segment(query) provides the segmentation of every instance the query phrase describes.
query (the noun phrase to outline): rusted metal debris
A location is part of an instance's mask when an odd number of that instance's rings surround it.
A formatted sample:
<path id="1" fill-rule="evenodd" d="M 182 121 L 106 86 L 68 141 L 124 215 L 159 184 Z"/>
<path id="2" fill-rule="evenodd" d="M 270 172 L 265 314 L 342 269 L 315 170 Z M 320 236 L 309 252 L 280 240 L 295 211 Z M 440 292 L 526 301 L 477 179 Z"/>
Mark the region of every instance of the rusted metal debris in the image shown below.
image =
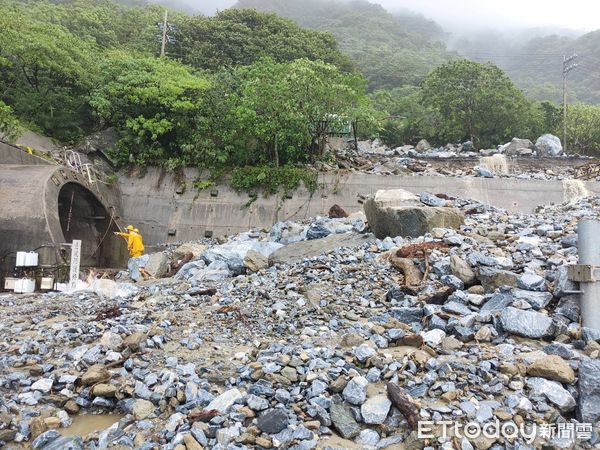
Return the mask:
<path id="1" fill-rule="evenodd" d="M 336 204 L 334 204 L 329 210 L 328 214 L 329 218 L 344 218 L 348 217 L 348 213 L 340 206 Z"/>
<path id="2" fill-rule="evenodd" d="M 575 168 L 575 178 L 580 179 L 588 180 L 593 179 L 600 176 L 600 162 L 590 162 L 590 163 L 579 166 Z"/>
<path id="3" fill-rule="evenodd" d="M 402 258 L 421 258 L 429 254 L 429 252 L 435 249 L 446 249 L 449 247 L 443 242 L 423 242 L 425 243 L 412 244 L 405 246 L 401 248 L 396 252 L 396 256 Z"/>
<path id="4" fill-rule="evenodd" d="M 114 307 L 109 307 L 103 310 L 98 313 L 95 319 L 95 321 L 99 321 L 108 319 L 118 317 L 122 314 L 119 307 L 117 306 L 112 306 Z"/>
<path id="5" fill-rule="evenodd" d="M 201 411 L 197 413 L 193 413 L 189 415 L 189 420 L 192 422 L 208 422 L 213 418 L 220 414 L 218 410 L 213 409 L 211 410 L 207 410 Z"/>
<path id="6" fill-rule="evenodd" d="M 216 294 L 217 293 L 217 289 L 215 288 L 206 288 L 208 289 L 198 290 L 200 291 L 195 291 L 189 295 L 196 296 L 211 296 Z"/>
<path id="7" fill-rule="evenodd" d="M 390 382 L 386 386 L 388 396 L 393 405 L 403 414 L 406 419 L 409 426 L 412 430 L 417 430 L 419 419 L 418 406 L 410 396 L 401 387 L 394 383 Z"/>

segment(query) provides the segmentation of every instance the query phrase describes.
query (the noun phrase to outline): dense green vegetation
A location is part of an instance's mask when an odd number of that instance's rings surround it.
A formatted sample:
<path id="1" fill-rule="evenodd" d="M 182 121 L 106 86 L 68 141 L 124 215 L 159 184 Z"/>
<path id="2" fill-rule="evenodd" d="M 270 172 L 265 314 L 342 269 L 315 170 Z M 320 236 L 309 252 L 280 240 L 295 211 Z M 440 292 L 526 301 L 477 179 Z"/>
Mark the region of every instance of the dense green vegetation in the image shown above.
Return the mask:
<path id="1" fill-rule="evenodd" d="M 344 2 L 340 1 L 308 0 L 300 2 L 284 0 L 239 0 L 235 8 L 253 8 L 259 11 L 273 12 L 281 16 L 289 18 L 303 26 L 331 33 L 338 40 L 341 50 L 350 57 L 369 82 L 370 89 L 389 89 L 408 84 L 418 85 L 434 67 L 456 56 L 447 51 L 440 39 L 443 35 L 442 29 L 435 23 L 417 15 L 409 14 L 394 16 L 378 5 L 362 1 Z"/>
<path id="2" fill-rule="evenodd" d="M 0 127 L 6 132 L 14 133 L 17 117 L 27 126 L 65 142 L 75 142 L 87 133 L 113 125 L 121 132 L 121 139 L 112 155 L 118 164 L 160 164 L 170 169 L 186 165 L 206 167 L 257 165 L 291 165 L 316 159 L 322 155 L 328 128 L 338 122 L 359 119 L 369 122 L 373 117 L 362 76 L 354 73 L 349 59 L 338 51 L 335 39 L 329 34 L 304 29 L 286 19 L 250 10 L 224 12 L 214 17 L 194 17 L 172 12 L 169 19 L 178 26 L 173 35 L 177 42 L 168 44 L 167 57 L 159 57 L 158 29 L 155 24 L 162 18 L 162 10 L 155 6 L 131 7 L 104 0 L 27 1 L 0 0 L 0 85 Z"/>
<path id="3" fill-rule="evenodd" d="M 568 148 L 572 151 L 576 151 L 582 154 L 593 155 L 597 155 L 600 148 L 600 106 L 581 103 L 577 103 L 569 106 L 568 111 L 567 127 L 568 133 Z"/>
<path id="4" fill-rule="evenodd" d="M 384 124 L 381 136 L 385 142 L 392 146 L 417 142 L 421 139 L 426 139 L 437 145 L 443 145 L 448 142 L 463 142 L 470 139 L 477 148 L 489 148 L 518 136 L 534 140 L 543 133 L 557 133 L 562 123 L 558 106 L 548 102 L 541 103 L 527 99 L 502 70 L 491 64 L 481 64 L 465 60 L 459 60 L 442 65 L 430 73 L 420 87 L 404 87 L 389 91 L 378 90 L 371 96 L 376 107 L 387 112 L 389 118 Z"/>
<path id="5" fill-rule="evenodd" d="M 472 140 L 477 148 L 490 147 L 516 136 L 533 139 L 545 132 L 558 133 L 563 124 L 559 108 L 554 103 L 531 101 L 499 67 L 459 59 L 438 42 L 444 36 L 439 26 L 416 15 L 392 16 L 380 7 L 363 1 L 326 3 L 322 0 L 311 0 L 302 4 L 280 0 L 240 0 L 239 4 L 282 14 L 314 29 L 305 29 L 288 19 L 250 9 L 230 9 L 210 18 L 171 11 L 168 19 L 176 25 L 164 57 L 160 57 L 159 27 L 164 9 L 135 0 L 118 3 L 108 0 L 0 0 L 0 131 L 13 137 L 21 127 L 34 129 L 65 143 L 75 143 L 88 133 L 114 125 L 122 136 L 111 156 L 119 166 L 158 164 L 172 170 L 185 166 L 197 166 L 218 172 L 237 166 L 234 182 L 251 190 L 266 183 L 286 189 L 297 182 L 308 183 L 309 177 L 298 173 L 297 166 L 324 157 L 327 134 L 356 120 L 363 136 L 379 136 L 390 145 L 412 144 L 425 137 L 434 145 Z M 598 108 L 578 103 L 571 108 L 569 149 L 591 152 L 600 144 L 597 132 L 600 115 Z"/>
<path id="6" fill-rule="evenodd" d="M 302 58 L 313 60 L 320 60 L 334 65 L 345 71 L 350 71 L 353 67 L 348 57 L 340 53 L 337 42 L 331 34 L 301 28 L 292 21 L 273 14 L 265 14 L 250 10 L 241 10 L 231 9 L 219 13 L 216 17 L 192 16 L 185 17 L 178 24 L 179 31 L 175 35 L 178 43 L 173 49 L 173 53 L 180 56 L 183 62 L 197 68 L 213 71 L 221 69 L 249 65 L 265 57 L 269 57 L 278 62 L 289 62 Z"/>

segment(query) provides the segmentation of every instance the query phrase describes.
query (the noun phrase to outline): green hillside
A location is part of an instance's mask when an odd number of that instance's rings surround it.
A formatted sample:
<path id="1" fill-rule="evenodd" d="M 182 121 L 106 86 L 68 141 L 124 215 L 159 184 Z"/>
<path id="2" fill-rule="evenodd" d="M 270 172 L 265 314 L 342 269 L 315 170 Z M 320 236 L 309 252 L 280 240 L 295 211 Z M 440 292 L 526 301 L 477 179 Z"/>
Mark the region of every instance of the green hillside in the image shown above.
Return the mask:
<path id="1" fill-rule="evenodd" d="M 368 80 L 370 89 L 393 88 L 406 84 L 413 85 L 420 83 L 431 70 L 454 56 L 441 41 L 444 34 L 439 25 L 418 15 L 407 14 L 395 16 L 388 12 L 382 6 L 362 1 L 340 2 L 336 1 L 310 0 L 299 2 L 292 2 L 284 0 L 239 0 L 235 8 L 251 8 L 261 11 L 272 12 L 291 19 L 303 26 L 332 33 L 338 41 L 340 49 L 350 57 Z"/>

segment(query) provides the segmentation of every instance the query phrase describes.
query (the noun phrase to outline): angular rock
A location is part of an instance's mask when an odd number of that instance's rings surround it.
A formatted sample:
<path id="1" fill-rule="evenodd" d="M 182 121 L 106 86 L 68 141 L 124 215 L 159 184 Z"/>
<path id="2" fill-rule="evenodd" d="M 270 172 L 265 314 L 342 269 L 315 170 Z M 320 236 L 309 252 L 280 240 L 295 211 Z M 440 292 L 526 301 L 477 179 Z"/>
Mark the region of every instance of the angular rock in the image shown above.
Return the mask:
<path id="1" fill-rule="evenodd" d="M 518 282 L 518 276 L 512 272 L 488 267 L 479 267 L 479 279 L 486 293 L 493 293 L 494 291 L 502 286 L 507 286 L 516 287 Z"/>
<path id="2" fill-rule="evenodd" d="M 566 389 L 564 389 L 560 383 L 542 378 L 532 377 L 527 380 L 527 384 L 534 394 L 535 395 L 544 395 L 548 400 L 554 404 L 563 412 L 572 412 L 576 405 L 575 399 L 573 397 Z"/>
<path id="3" fill-rule="evenodd" d="M 362 344 L 354 349 L 353 353 L 357 360 L 363 363 L 369 358 L 375 355 L 377 352 L 376 350 L 367 344 Z"/>
<path id="4" fill-rule="evenodd" d="M 51 391 L 53 384 L 53 380 L 49 378 L 42 378 L 31 385 L 31 389 L 39 391 L 44 393 L 48 393 Z"/>
<path id="5" fill-rule="evenodd" d="M 501 148 L 502 152 L 507 156 L 516 156 L 520 155 L 520 151 L 523 149 L 534 149 L 534 144 L 530 140 L 518 138 L 514 137 L 511 142 L 506 144 Z"/>
<path id="6" fill-rule="evenodd" d="M 148 261 L 145 266 L 146 271 L 151 275 L 156 278 L 161 278 L 165 276 L 169 269 L 169 258 L 166 252 L 156 252 L 148 255 Z"/>
<path id="7" fill-rule="evenodd" d="M 415 148 L 417 152 L 422 153 L 426 152 L 431 150 L 432 148 L 431 144 L 426 140 L 422 138 L 417 144 Z"/>
<path id="8" fill-rule="evenodd" d="M 344 389 L 342 393 L 344 400 L 354 405 L 361 405 L 366 399 L 367 392 L 367 388 L 369 383 L 367 379 L 361 376 L 357 376 L 350 380 Z"/>
<path id="9" fill-rule="evenodd" d="M 500 317 L 500 321 L 503 329 L 509 333 L 525 337 L 534 338 L 548 338 L 554 336 L 556 331 L 556 327 L 551 318 L 543 314 L 531 311 L 523 311 L 512 307 L 508 307 L 501 312 Z"/>
<path id="10" fill-rule="evenodd" d="M 33 450 L 39 450 L 44 448 L 54 441 L 60 437 L 60 434 L 55 430 L 51 430 L 41 434 L 34 439 L 31 445 Z"/>
<path id="11" fill-rule="evenodd" d="M 419 206 L 378 206 L 377 193 L 375 198 L 370 198 L 364 204 L 364 209 L 370 227 L 375 236 L 380 239 L 387 237 L 418 237 L 430 232 L 435 228 L 445 228 L 458 229 L 464 222 L 464 215 L 458 210 L 454 208 Z"/>
<path id="12" fill-rule="evenodd" d="M 232 406 L 244 396 L 237 388 L 232 388 L 215 398 L 207 405 L 206 410 L 216 410 L 224 414 L 228 413 Z"/>
<path id="13" fill-rule="evenodd" d="M 465 285 L 470 286 L 476 282 L 476 276 L 470 265 L 463 259 L 456 255 L 452 255 L 450 259 L 450 265 L 452 274 L 460 279 Z"/>
<path id="14" fill-rule="evenodd" d="M 543 291 L 545 288 L 545 279 L 540 276 L 535 274 L 527 273 L 518 278 L 518 287 L 525 290 L 534 291 Z"/>
<path id="15" fill-rule="evenodd" d="M 360 427 L 352 415 L 343 405 L 334 402 L 331 406 L 330 413 L 332 424 L 339 433 L 342 438 L 347 439 L 352 439 L 360 433 L 361 429 Z"/>
<path id="16" fill-rule="evenodd" d="M 65 437 L 61 437 L 53 441 L 49 444 L 43 447 L 43 450 L 84 450 L 84 446 L 83 441 L 80 437 L 76 436 L 67 436 Z"/>
<path id="17" fill-rule="evenodd" d="M 244 264 L 247 269 L 251 272 L 257 272 L 268 267 L 269 263 L 269 258 L 258 252 L 253 250 L 249 250 L 246 255 L 244 259 Z"/>
<path id="18" fill-rule="evenodd" d="M 262 431 L 269 434 L 274 434 L 278 433 L 288 426 L 289 420 L 288 416 L 285 410 L 281 408 L 275 408 L 259 417 L 257 424 L 258 428 Z"/>
<path id="19" fill-rule="evenodd" d="M 179 246 L 173 253 L 174 258 L 178 259 L 183 257 L 189 253 L 191 253 L 194 258 L 197 258 L 207 250 L 207 246 L 203 244 L 195 243 L 189 242 L 191 243 L 185 243 Z"/>
<path id="20" fill-rule="evenodd" d="M 385 396 L 381 395 L 370 398 L 361 406 L 361 414 L 365 423 L 370 424 L 382 424 L 385 420 L 389 412 L 391 405 L 391 401 Z"/>
<path id="21" fill-rule="evenodd" d="M 408 324 L 416 322 L 420 322 L 424 314 L 423 308 L 415 307 L 400 307 L 396 308 L 392 308 L 389 313 L 396 319 L 401 322 Z"/>
<path id="22" fill-rule="evenodd" d="M 521 300 L 526 301 L 531 304 L 533 308 L 537 310 L 545 308 L 552 299 L 553 295 L 548 292 L 539 292 L 528 290 L 516 289 L 518 290 L 514 290 L 512 294 L 515 300 Z"/>
<path id="23" fill-rule="evenodd" d="M 562 265 L 556 270 L 554 284 L 554 291 L 553 293 L 555 297 L 561 298 L 567 295 L 567 291 L 577 290 L 578 288 L 577 284 L 568 278 L 568 269 L 566 265 Z"/>
<path id="24" fill-rule="evenodd" d="M 539 359 L 527 367 L 527 374 L 530 376 L 540 377 L 561 382 L 570 384 L 575 381 L 575 373 L 568 363 L 563 360 L 560 356 L 554 355 L 550 355 Z"/>
<path id="25" fill-rule="evenodd" d="M 269 260 L 272 263 L 293 263 L 303 259 L 320 255 L 341 247 L 355 248 L 372 243 L 376 240 L 371 236 L 363 234 L 351 233 L 331 234 L 323 239 L 317 239 L 309 241 L 303 241 L 291 243 L 277 250 L 270 255 Z"/>
<path id="26" fill-rule="evenodd" d="M 514 299 L 510 295 L 502 294 L 494 294 L 480 309 L 480 315 L 485 316 L 489 314 L 494 314 L 502 311 L 513 303 Z"/>
<path id="27" fill-rule="evenodd" d="M 580 314 L 580 306 L 579 299 L 577 295 L 566 295 L 560 299 L 559 303 L 555 309 L 555 313 L 566 317 L 573 322 L 579 322 Z"/>
<path id="28" fill-rule="evenodd" d="M 579 402 L 577 410 L 578 417 L 581 422 L 588 423 L 594 423 L 600 420 L 600 360 L 585 359 L 582 363 L 579 369 L 579 380 L 578 384 L 579 396 Z"/>
<path id="29" fill-rule="evenodd" d="M 155 410 L 155 407 L 153 403 L 147 400 L 139 399 L 134 402 L 133 407 L 133 414 L 136 420 L 143 420 L 153 415 Z"/>

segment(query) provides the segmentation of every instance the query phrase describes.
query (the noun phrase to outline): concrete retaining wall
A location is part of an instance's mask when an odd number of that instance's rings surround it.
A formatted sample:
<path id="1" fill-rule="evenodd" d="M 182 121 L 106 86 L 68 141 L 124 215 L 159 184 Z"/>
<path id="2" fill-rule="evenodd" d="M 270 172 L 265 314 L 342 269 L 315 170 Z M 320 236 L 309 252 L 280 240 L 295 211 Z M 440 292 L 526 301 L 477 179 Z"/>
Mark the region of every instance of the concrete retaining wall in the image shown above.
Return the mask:
<path id="1" fill-rule="evenodd" d="M 182 180 L 157 168 L 150 168 L 144 177 L 122 177 L 119 182 L 122 194 L 123 219 L 139 227 L 149 245 L 160 243 L 192 240 L 204 237 L 207 231 L 216 236 L 246 231 L 251 228 L 268 228 L 278 221 L 291 219 L 298 220 L 319 215 L 325 215 L 333 204 L 338 204 L 350 212 L 362 210 L 362 198 L 381 189 L 405 189 L 415 193 L 426 191 L 470 198 L 515 212 L 532 212 L 539 204 L 560 203 L 586 193 L 600 193 L 600 183 L 574 181 L 566 182 L 510 179 L 456 178 L 416 176 L 385 176 L 370 174 L 352 173 L 322 174 L 319 181 L 320 187 L 313 195 L 303 188 L 293 193 L 292 198 L 283 199 L 279 196 L 260 197 L 247 206 L 251 199 L 247 194 L 235 192 L 225 184 L 198 193 L 193 187 L 178 195 Z M 184 172 L 189 185 L 199 175 L 195 169 L 189 169 Z"/>
<path id="2" fill-rule="evenodd" d="M 0 142 L 0 164 L 8 164 L 31 165 L 52 165 L 52 162 L 28 153 L 19 148 L 3 142 Z"/>

